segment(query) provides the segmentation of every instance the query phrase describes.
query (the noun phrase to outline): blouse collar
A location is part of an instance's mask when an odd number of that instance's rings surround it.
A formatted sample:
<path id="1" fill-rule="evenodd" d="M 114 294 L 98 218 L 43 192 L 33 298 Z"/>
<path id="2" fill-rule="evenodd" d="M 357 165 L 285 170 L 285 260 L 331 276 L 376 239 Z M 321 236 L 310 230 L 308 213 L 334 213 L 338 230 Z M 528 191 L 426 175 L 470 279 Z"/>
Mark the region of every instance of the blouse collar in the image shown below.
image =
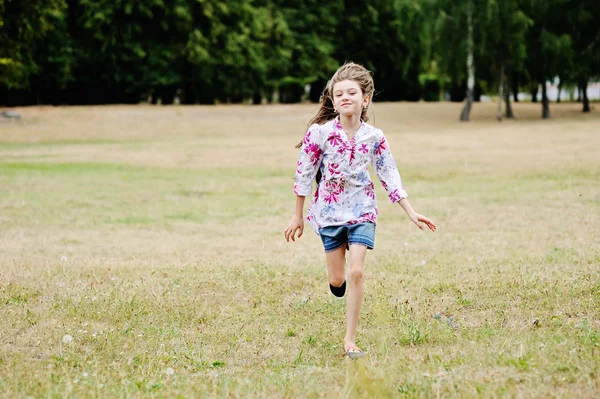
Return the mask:
<path id="1" fill-rule="evenodd" d="M 344 133 L 346 133 L 343 129 L 342 125 L 341 124 L 340 117 L 338 114 L 333 121 L 334 123 L 335 128 L 340 131 L 344 131 Z M 361 125 L 359 128 L 356 132 L 354 136 L 354 137 L 365 127 L 365 123 L 361 118 L 360 123 L 361 121 Z"/>

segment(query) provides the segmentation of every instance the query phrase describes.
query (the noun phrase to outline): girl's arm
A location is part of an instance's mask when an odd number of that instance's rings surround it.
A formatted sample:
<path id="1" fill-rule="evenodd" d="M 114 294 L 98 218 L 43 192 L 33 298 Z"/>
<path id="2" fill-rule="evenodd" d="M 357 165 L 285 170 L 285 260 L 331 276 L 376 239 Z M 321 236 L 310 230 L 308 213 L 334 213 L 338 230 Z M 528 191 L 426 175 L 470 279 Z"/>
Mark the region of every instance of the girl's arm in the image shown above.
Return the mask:
<path id="1" fill-rule="evenodd" d="M 314 124 L 308 130 L 302 143 L 298 160 L 294 182 L 294 192 L 296 195 L 296 203 L 295 210 L 284 233 L 287 242 L 290 240 L 295 241 L 295 234 L 299 231 L 298 238 L 302 236 L 304 227 L 303 210 L 305 198 L 311 194 L 313 182 L 323 159 L 323 151 L 324 145 L 322 133 L 319 125 Z"/>
<path id="2" fill-rule="evenodd" d="M 389 144 L 386 139 L 383 132 L 379 131 L 379 136 L 378 140 L 371 151 L 371 163 L 382 185 L 386 191 L 391 202 L 395 203 L 399 202 L 403 199 L 407 198 L 408 195 L 403 186 L 402 181 L 390 148 Z"/>
<path id="3" fill-rule="evenodd" d="M 437 227 L 434 222 L 426 217 L 415 212 L 409 202 L 407 198 L 404 198 L 398 202 L 405 211 L 411 220 L 422 230 L 424 229 L 424 223 L 431 231 L 435 232 Z"/>
<path id="4" fill-rule="evenodd" d="M 296 201 L 295 210 L 289 222 L 287 227 L 284 232 L 285 239 L 288 243 L 290 239 L 295 242 L 295 235 L 298 230 L 298 238 L 302 237 L 304 227 L 303 212 L 304 204 L 306 196 L 296 196 Z"/>
<path id="5" fill-rule="evenodd" d="M 402 184 L 402 181 L 390 148 L 389 144 L 381 131 L 381 135 L 372 153 L 372 163 L 376 173 L 388 194 L 389 198 L 392 203 L 399 203 L 413 222 L 422 230 L 424 229 L 423 222 L 431 231 L 435 231 L 437 227 L 434 222 L 422 215 L 415 212 L 407 198 L 408 195 Z"/>
<path id="6" fill-rule="evenodd" d="M 294 183 L 294 193 L 298 196 L 311 196 L 312 186 L 324 156 L 324 139 L 319 125 L 313 124 L 308 130 L 303 140 L 298 159 Z"/>

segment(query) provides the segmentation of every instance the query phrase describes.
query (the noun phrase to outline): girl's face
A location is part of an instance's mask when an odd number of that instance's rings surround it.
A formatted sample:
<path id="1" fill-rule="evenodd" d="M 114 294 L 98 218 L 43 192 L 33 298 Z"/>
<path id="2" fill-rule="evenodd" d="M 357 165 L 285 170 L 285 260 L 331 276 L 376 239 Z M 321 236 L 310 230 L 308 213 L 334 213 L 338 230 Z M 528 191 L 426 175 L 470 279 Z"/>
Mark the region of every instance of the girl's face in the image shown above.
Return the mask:
<path id="1" fill-rule="evenodd" d="M 363 109 L 369 105 L 369 96 L 364 95 L 360 87 L 357 82 L 350 80 L 345 80 L 336 83 L 333 87 L 333 105 L 337 112 L 342 116 L 347 116 L 356 115 L 360 117 Z"/>

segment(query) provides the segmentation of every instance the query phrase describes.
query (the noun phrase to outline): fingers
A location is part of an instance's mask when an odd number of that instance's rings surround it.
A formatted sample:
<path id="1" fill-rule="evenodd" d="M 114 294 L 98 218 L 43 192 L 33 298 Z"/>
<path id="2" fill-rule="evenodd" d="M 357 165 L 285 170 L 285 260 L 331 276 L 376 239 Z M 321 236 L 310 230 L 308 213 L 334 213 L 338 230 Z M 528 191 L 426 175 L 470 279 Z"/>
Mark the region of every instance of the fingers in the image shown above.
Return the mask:
<path id="1" fill-rule="evenodd" d="M 289 226 L 284 232 L 284 236 L 287 242 L 289 242 Z"/>
<path id="2" fill-rule="evenodd" d="M 420 221 L 424 222 L 430 230 L 434 232 L 435 231 L 437 227 L 435 223 L 431 220 L 424 216 L 420 215 L 419 220 Z"/>
<path id="3" fill-rule="evenodd" d="M 290 227 L 289 227 L 285 230 L 284 234 L 286 241 L 289 242 L 292 237 L 293 240 L 293 234 L 294 230 Z"/>
<path id="4" fill-rule="evenodd" d="M 437 227 L 435 223 L 432 221 L 428 219 L 427 220 L 426 222 L 428 226 L 431 231 L 435 231 Z"/>
<path id="5" fill-rule="evenodd" d="M 284 236 L 287 242 L 291 241 L 290 240 L 290 239 L 295 242 L 295 238 L 296 231 L 300 230 L 299 231 L 298 239 L 299 238 L 300 238 L 303 232 L 303 228 L 299 227 L 294 228 L 288 227 L 284 232 Z"/>

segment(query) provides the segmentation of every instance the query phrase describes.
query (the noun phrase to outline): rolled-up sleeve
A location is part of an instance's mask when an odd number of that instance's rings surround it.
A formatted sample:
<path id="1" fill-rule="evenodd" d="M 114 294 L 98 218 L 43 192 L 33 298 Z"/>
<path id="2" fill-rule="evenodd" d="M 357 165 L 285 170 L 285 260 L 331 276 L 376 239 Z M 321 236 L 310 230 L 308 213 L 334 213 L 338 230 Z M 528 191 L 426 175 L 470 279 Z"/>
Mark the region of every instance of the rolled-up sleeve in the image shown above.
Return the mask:
<path id="1" fill-rule="evenodd" d="M 387 192 L 389 198 L 392 203 L 398 202 L 409 196 L 403 186 L 401 178 L 390 148 L 385 136 L 382 131 L 378 131 L 377 139 L 371 153 L 372 158 L 371 161 L 375 171 L 382 185 Z"/>
<path id="2" fill-rule="evenodd" d="M 303 140 L 298 160 L 294 183 L 294 193 L 299 196 L 310 196 L 312 189 L 312 183 L 316 176 L 322 161 L 324 152 L 324 142 L 321 131 L 320 126 L 314 123 L 308 130 Z"/>

